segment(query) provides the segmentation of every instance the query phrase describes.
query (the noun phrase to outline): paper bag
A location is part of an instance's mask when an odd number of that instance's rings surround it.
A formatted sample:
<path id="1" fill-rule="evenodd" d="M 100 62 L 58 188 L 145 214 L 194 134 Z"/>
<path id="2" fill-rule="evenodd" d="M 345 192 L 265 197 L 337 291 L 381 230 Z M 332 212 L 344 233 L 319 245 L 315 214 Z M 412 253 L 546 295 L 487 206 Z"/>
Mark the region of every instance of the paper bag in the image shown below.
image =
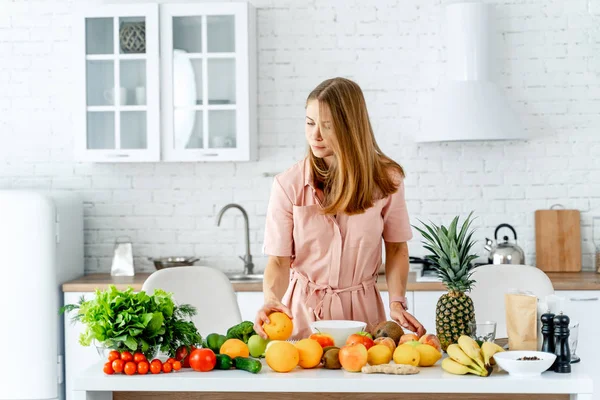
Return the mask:
<path id="1" fill-rule="evenodd" d="M 510 350 L 537 350 L 538 345 L 537 308 L 537 296 L 521 293 L 505 293 L 506 325 L 508 339 L 508 345 Z"/>
<path id="2" fill-rule="evenodd" d="M 123 242 L 121 238 L 117 238 L 115 245 L 114 252 L 111 268 L 111 276 L 135 276 L 134 268 L 132 245 L 131 240 L 127 241 L 128 237 Z"/>

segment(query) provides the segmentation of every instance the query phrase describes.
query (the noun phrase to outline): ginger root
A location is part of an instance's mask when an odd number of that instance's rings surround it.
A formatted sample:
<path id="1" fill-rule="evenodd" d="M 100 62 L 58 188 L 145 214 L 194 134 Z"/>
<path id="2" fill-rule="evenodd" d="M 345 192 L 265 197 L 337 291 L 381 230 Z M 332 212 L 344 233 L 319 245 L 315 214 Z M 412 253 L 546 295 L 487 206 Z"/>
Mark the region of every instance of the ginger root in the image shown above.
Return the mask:
<path id="1" fill-rule="evenodd" d="M 410 375 L 419 373 L 419 368 L 414 366 L 402 364 L 380 364 L 382 365 L 363 366 L 361 370 L 362 373 L 379 373 L 399 375 Z"/>

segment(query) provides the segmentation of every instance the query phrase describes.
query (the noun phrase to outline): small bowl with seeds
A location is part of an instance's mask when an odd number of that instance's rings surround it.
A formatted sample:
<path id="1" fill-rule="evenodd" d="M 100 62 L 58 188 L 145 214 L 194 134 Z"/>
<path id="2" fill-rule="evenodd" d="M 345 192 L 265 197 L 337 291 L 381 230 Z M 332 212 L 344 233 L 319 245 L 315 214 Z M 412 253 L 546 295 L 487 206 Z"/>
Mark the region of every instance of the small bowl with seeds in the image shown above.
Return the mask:
<path id="1" fill-rule="evenodd" d="M 538 376 L 550 368 L 554 362 L 556 358 L 555 354 L 537 351 L 526 351 L 508 351 L 494 354 L 494 359 L 500 368 L 508 372 L 511 376 L 520 377 L 531 377 Z"/>

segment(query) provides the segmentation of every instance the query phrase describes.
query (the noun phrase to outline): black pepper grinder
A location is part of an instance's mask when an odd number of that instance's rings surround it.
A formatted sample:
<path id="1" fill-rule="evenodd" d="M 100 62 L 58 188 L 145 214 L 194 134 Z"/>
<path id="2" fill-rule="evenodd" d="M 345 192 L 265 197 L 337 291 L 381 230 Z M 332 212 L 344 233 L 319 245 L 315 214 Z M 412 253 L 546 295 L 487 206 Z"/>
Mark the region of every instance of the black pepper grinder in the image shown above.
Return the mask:
<path id="1" fill-rule="evenodd" d="M 541 332 L 543 336 L 543 341 L 541 349 L 542 352 L 555 353 L 554 327 L 553 319 L 556 315 L 548 311 L 548 312 L 542 315 L 541 318 L 542 325 Z M 547 371 L 554 370 L 555 362 L 547 370 Z"/>
<path id="2" fill-rule="evenodd" d="M 556 358 L 554 371 L 558 373 L 570 373 L 571 369 L 570 360 L 571 358 L 568 340 L 569 334 L 569 326 L 570 318 L 566 315 L 560 314 L 555 316 L 553 320 L 554 328 L 555 352 Z"/>

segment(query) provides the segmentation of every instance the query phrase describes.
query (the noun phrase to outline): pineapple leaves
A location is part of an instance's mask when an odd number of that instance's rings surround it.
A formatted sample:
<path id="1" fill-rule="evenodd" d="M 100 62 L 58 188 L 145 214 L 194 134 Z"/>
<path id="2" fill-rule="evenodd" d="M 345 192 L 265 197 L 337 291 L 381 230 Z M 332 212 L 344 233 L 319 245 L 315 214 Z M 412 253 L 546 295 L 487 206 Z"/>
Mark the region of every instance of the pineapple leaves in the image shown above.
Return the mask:
<path id="1" fill-rule="evenodd" d="M 473 221 L 472 217 L 473 212 L 470 212 L 458 231 L 459 223 L 459 215 L 453 218 L 448 227 L 442 225 L 438 226 L 434 223 L 426 224 L 419 220 L 422 227 L 413 226 L 423 237 L 423 247 L 432 254 L 428 256 L 433 265 L 435 271 L 449 290 L 462 293 L 470 290 L 475 281 L 471 279 L 473 268 L 472 261 L 477 258 L 477 254 L 470 254 L 475 242 L 472 238 L 474 231 L 469 229 Z"/>

